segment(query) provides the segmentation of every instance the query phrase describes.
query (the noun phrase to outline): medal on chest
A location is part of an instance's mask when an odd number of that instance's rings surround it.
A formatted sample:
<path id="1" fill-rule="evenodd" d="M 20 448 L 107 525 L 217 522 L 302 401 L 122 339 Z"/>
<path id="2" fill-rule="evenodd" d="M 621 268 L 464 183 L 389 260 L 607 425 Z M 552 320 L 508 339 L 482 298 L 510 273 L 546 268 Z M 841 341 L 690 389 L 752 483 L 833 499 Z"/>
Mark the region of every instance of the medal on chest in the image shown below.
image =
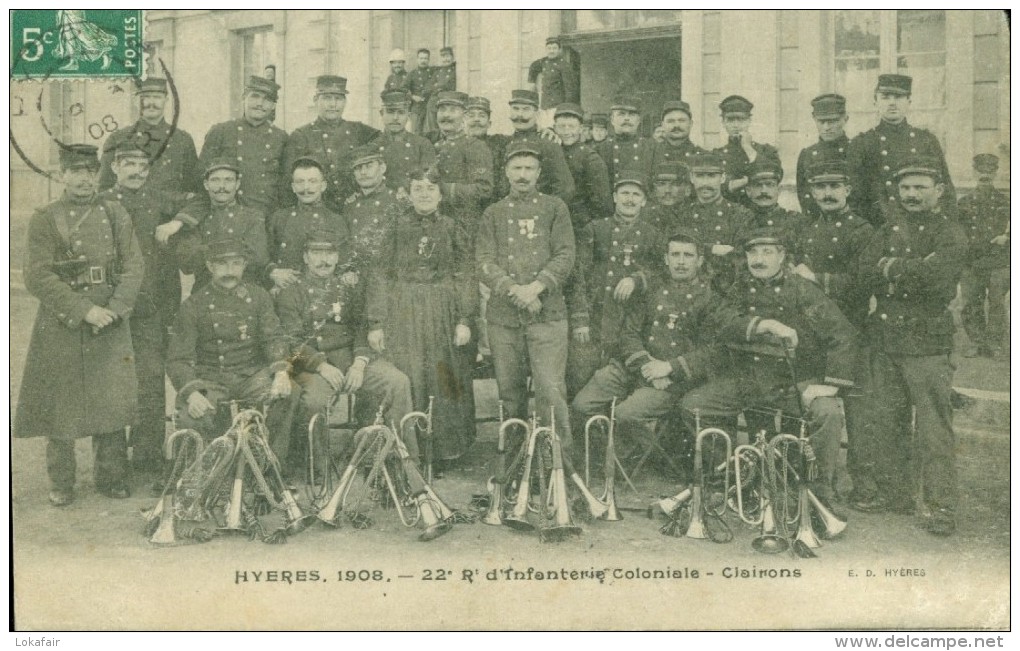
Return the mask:
<path id="1" fill-rule="evenodd" d="M 434 240 L 426 235 L 423 235 L 418 244 L 418 255 L 426 258 L 430 258 L 434 251 L 436 244 Z"/>
<path id="2" fill-rule="evenodd" d="M 623 266 L 630 266 L 632 263 L 632 257 L 634 246 L 630 244 L 625 244 L 623 248 L 624 257 L 623 262 Z"/>
<path id="3" fill-rule="evenodd" d="M 539 235 L 534 232 L 536 220 L 532 218 L 530 219 L 518 219 L 517 221 L 519 229 L 519 234 L 525 236 L 529 239 L 534 239 Z"/>
<path id="4" fill-rule="evenodd" d="M 668 315 L 667 329 L 672 330 L 676 329 L 679 317 L 679 314 L 672 313 Z"/>
<path id="5" fill-rule="evenodd" d="M 339 323 L 341 322 L 342 316 L 343 303 L 339 301 L 332 302 L 331 308 L 329 314 L 332 318 L 334 322 Z"/>
<path id="6" fill-rule="evenodd" d="M 248 331 L 248 324 L 241 323 L 238 327 L 240 334 L 240 339 L 245 340 L 249 338 Z"/>

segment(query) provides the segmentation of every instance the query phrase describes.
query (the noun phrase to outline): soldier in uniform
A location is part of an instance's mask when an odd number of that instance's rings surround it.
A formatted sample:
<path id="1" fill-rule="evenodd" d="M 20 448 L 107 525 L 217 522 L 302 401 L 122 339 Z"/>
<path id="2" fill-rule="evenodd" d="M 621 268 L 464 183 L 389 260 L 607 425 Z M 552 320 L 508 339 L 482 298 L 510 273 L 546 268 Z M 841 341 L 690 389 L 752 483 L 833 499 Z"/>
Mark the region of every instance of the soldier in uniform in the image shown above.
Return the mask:
<path id="1" fill-rule="evenodd" d="M 127 129 L 120 129 L 111 134 L 104 143 L 99 186 L 102 191 L 111 187 L 117 182 L 112 167 L 116 151 L 126 142 L 132 146 L 141 149 L 148 155 L 151 165 L 146 185 L 150 190 L 173 192 L 201 192 L 202 173 L 193 139 L 188 133 L 178 127 L 169 125 L 164 118 L 165 106 L 168 98 L 167 83 L 165 79 L 151 77 L 138 83 L 136 93 L 139 103 L 140 119 Z"/>
<path id="2" fill-rule="evenodd" d="M 657 163 L 653 171 L 651 200 L 642 213 L 645 217 L 662 235 L 669 235 L 682 226 L 683 214 L 691 205 L 693 191 L 691 186 L 688 168 L 684 163 L 666 161 Z"/>
<path id="3" fill-rule="evenodd" d="M 726 337 L 727 329 L 737 328 L 728 338 L 744 334 L 749 318 L 738 320 L 735 310 L 725 306 L 700 273 L 704 259 L 704 250 L 693 231 L 680 230 L 669 237 L 664 258 L 667 273 L 662 273 L 660 261 L 651 277 L 648 290 L 635 298 L 633 307 L 625 314 L 619 351 L 599 370 L 572 402 L 576 424 L 595 414 L 607 414 L 612 400 L 617 399 L 615 414 L 620 432 L 641 437 L 644 421 L 663 418 L 674 411 L 685 391 L 705 380 L 715 365 L 715 340 Z"/>
<path id="4" fill-rule="evenodd" d="M 492 154 L 493 162 L 493 170 L 501 168 L 503 163 L 506 146 L 509 140 L 509 136 L 504 134 L 490 134 L 489 130 L 491 126 L 491 108 L 490 101 L 484 97 L 471 97 L 466 101 L 465 122 L 465 128 L 467 135 L 482 141 L 488 146 Z M 498 197 L 490 196 L 483 206 L 483 208 L 498 200 Z"/>
<path id="5" fill-rule="evenodd" d="M 570 53 L 563 51 L 559 37 L 551 36 L 546 39 L 546 56 L 531 63 L 528 74 L 528 81 L 531 90 L 539 92 L 541 100 L 541 111 L 538 121 L 542 126 L 548 126 L 554 118 L 554 111 L 560 105 L 565 103 L 580 104 L 580 79 L 575 66 L 570 59 Z M 540 81 L 541 89 L 537 88 Z"/>
<path id="6" fill-rule="evenodd" d="M 808 179 L 809 167 L 822 161 L 838 160 L 846 161 L 849 142 L 845 129 L 848 119 L 846 112 L 846 98 L 837 94 L 822 94 L 811 101 L 813 118 L 819 134 L 818 142 L 801 150 L 797 162 L 796 175 L 797 193 L 802 213 L 807 216 L 817 215 L 821 210 L 813 198 L 812 187 Z"/>
<path id="7" fill-rule="evenodd" d="M 602 113 L 593 113 L 591 116 L 591 135 L 592 143 L 597 145 L 605 141 L 609 136 L 609 118 L 608 114 Z"/>
<path id="8" fill-rule="evenodd" d="M 230 425 L 215 416 L 225 401 L 237 400 L 258 408 L 271 402 L 265 423 L 270 433 L 269 444 L 282 463 L 285 476 L 291 475 L 287 461 L 293 417 L 300 397 L 300 389 L 290 378 L 290 344 L 282 329 L 271 296 L 258 285 L 242 280 L 246 261 L 245 243 L 238 239 L 219 239 L 204 247 L 210 282 L 196 289 L 182 305 L 172 329 L 166 370 L 177 393 L 178 427 L 196 429 L 208 440 L 223 433 L 217 429 Z"/>
<path id="9" fill-rule="evenodd" d="M 393 221 L 401 209 L 397 191 L 386 183 L 387 166 L 381 153 L 372 145 L 355 150 L 351 164 L 358 190 L 348 198 L 344 205 L 343 216 L 351 246 L 351 256 L 347 264 L 354 270 L 363 275 L 363 280 L 367 281 L 367 275 L 379 263 L 383 243 L 392 227 Z"/>
<path id="10" fill-rule="evenodd" d="M 491 153 L 485 144 L 465 132 L 464 116 L 467 99 L 467 94 L 457 91 L 446 91 L 438 97 L 437 119 L 442 136 L 436 144 L 439 171 L 442 185 L 441 192 L 443 198 L 442 213 L 454 219 L 473 238 L 477 229 L 483 203 L 493 194 L 493 170 Z"/>
<path id="11" fill-rule="evenodd" d="M 851 186 L 855 189 L 849 198 L 853 212 L 878 226 L 888 218 L 889 209 L 899 200 L 894 175 L 909 160 L 919 156 L 933 158 L 937 161 L 944 190 L 940 205 L 942 211 L 951 216 L 956 216 L 956 196 L 941 146 L 933 132 L 909 124 L 907 115 L 911 100 L 912 78 L 906 75 L 881 74 L 878 80 L 874 96 L 881 120 L 877 126 L 854 137 L 847 150 Z"/>
<path id="12" fill-rule="evenodd" d="M 39 301 L 13 426 L 13 435 L 18 438 L 47 436 L 46 463 L 50 485 L 49 502 L 54 506 L 66 506 L 74 500 L 76 438 L 91 437 L 95 455 L 94 476 L 98 492 L 112 498 L 128 498 L 126 429 L 135 419 L 138 396 L 129 319 L 143 276 L 143 263 L 129 215 L 119 203 L 96 196 L 99 167 L 97 148 L 88 144 L 61 147 L 60 158 L 64 195 L 34 213 L 29 224 L 25 287 Z"/>
<path id="13" fill-rule="evenodd" d="M 779 409 L 787 416 L 802 414 L 807 423 L 808 434 L 818 462 L 818 478 L 811 487 L 819 498 L 830 503 L 834 495 L 833 481 L 844 423 L 843 411 L 837 399 L 838 390 L 853 387 L 853 358 L 856 331 L 839 309 L 815 284 L 787 270 L 784 231 L 771 227 L 753 233 L 744 243 L 747 264 L 726 294 L 726 299 L 739 313 L 752 319 L 740 344 L 729 344 L 731 364 L 718 378 L 688 392 L 682 400 L 683 416 L 690 432 L 695 432 L 696 417 L 700 416 L 702 426 L 719 426 L 732 432 L 738 413 L 743 412 L 753 432 L 775 420 L 771 414 L 764 417 L 752 410 L 756 407 Z M 793 334 L 771 333 L 783 340 L 781 347 L 761 338 L 759 319 L 771 319 L 793 330 Z M 798 426 L 785 421 L 783 433 L 798 434 Z"/>
<path id="14" fill-rule="evenodd" d="M 409 378 L 388 361 L 373 353 L 367 344 L 365 293 L 367 282 L 352 272 L 337 274 L 340 252 L 333 231 L 316 229 L 309 234 L 303 245 L 304 271 L 296 281 L 280 291 L 276 298 L 276 308 L 284 332 L 292 343 L 293 377 L 302 390 L 295 432 L 316 414 L 323 413 L 338 391 L 356 396 L 357 423 L 370 423 L 380 404 L 386 404 L 385 419 L 386 423 L 398 423 L 412 408 Z M 296 436 L 291 442 L 290 456 L 292 467 L 300 467 L 307 452 L 307 437 Z M 328 459 L 324 430 L 314 441 L 317 474 L 323 471 Z M 406 443 L 413 457 L 418 455 L 417 441 L 411 440 Z"/>
<path id="15" fill-rule="evenodd" d="M 424 47 L 417 51 L 417 67 L 408 73 L 407 88 L 412 98 L 411 112 L 412 118 L 412 131 L 416 134 L 425 136 L 427 106 L 431 87 L 432 70 L 429 65 L 430 51 Z"/>
<path id="16" fill-rule="evenodd" d="M 953 368 L 950 358 L 953 349 L 954 323 L 947 306 L 953 300 L 966 257 L 967 239 L 957 220 L 941 211 L 941 197 L 945 192 L 940 161 L 931 157 L 912 160 L 895 172 L 899 191 L 898 209 L 887 212 L 888 217 L 860 258 L 863 281 L 877 299 L 876 309 L 870 314 L 864 331 L 870 346 L 868 387 L 875 427 L 866 429 L 871 438 L 862 446 L 867 455 L 864 461 L 870 471 L 855 478 L 856 508 L 863 511 L 913 512 L 915 499 L 921 499 L 926 529 L 937 536 L 951 535 L 956 529 L 955 509 L 958 493 L 951 399 Z M 916 426 L 911 434 L 911 406 L 915 412 Z"/>
<path id="17" fill-rule="evenodd" d="M 803 222 L 802 215 L 778 206 L 778 202 L 783 174 L 783 170 L 778 160 L 767 157 L 760 157 L 745 167 L 748 180 L 744 192 L 751 205 L 751 219 L 741 225 L 736 235 L 737 241 L 743 241 L 750 230 L 774 226 L 784 231 L 784 240 L 788 243 L 791 262 L 798 256 L 796 245 L 799 232 Z"/>
<path id="18" fill-rule="evenodd" d="M 371 144 L 379 150 L 386 164 L 386 174 L 388 183 L 395 189 L 406 186 L 408 175 L 415 170 L 433 167 L 437 159 L 435 148 L 431 142 L 425 138 L 407 131 L 410 102 L 410 96 L 403 91 L 384 93 L 381 98 L 383 106 L 380 111 L 384 125 L 384 131 Z"/>
<path id="19" fill-rule="evenodd" d="M 759 158 L 770 158 L 779 163 L 779 153 L 774 146 L 754 141 L 750 132 L 753 104 L 744 97 L 735 95 L 725 98 L 719 105 L 723 125 L 728 135 L 727 143 L 715 150 L 723 159 L 727 182 L 723 194 L 729 200 L 749 208 L 753 204 L 742 190 L 748 183 L 747 166 Z"/>
<path id="20" fill-rule="evenodd" d="M 293 161 L 302 156 L 311 156 L 322 162 L 325 167 L 328 184 L 325 199 L 333 210 L 340 212 L 345 199 L 351 195 L 357 187 L 350 172 L 350 161 L 355 149 L 368 143 L 380 135 L 378 130 L 362 123 L 343 119 L 348 91 L 346 78 L 332 75 L 323 75 L 316 78 L 316 93 L 314 101 L 318 117 L 314 122 L 296 129 L 290 136 L 286 152 L 287 170 L 292 169 Z"/>
<path id="21" fill-rule="evenodd" d="M 269 257 L 266 273 L 274 288 L 278 291 L 296 282 L 300 277 L 304 261 L 305 243 L 310 234 L 315 231 L 331 232 L 334 243 L 345 248 L 348 244 L 347 226 L 341 216 L 329 208 L 322 199 L 326 186 L 323 163 L 312 157 L 301 157 L 294 161 L 291 172 L 292 190 L 297 199 L 297 205 L 277 209 L 270 217 L 267 224 Z"/>
<path id="22" fill-rule="evenodd" d="M 575 186 L 575 192 L 568 204 L 576 235 L 591 220 L 608 214 L 612 211 L 611 194 L 607 169 L 604 162 L 592 146 L 580 142 L 581 126 L 584 112 L 578 104 L 565 103 L 557 107 L 555 113 L 554 129 L 562 143 L 562 149 Z"/>
<path id="23" fill-rule="evenodd" d="M 528 418 L 528 375 L 532 378 L 538 416 L 543 423 L 549 423 L 550 411 L 554 409 L 558 432 L 566 445 L 570 441 L 565 381 L 568 329 L 566 306 L 562 290 L 574 266 L 575 246 L 568 207 L 560 198 L 539 193 L 537 189 L 541 160 L 538 148 L 522 143 L 508 148 L 505 172 L 510 179 L 511 194 L 485 210 L 477 233 L 476 258 L 479 278 L 491 291 L 487 317 L 489 337 L 500 398 L 507 407 L 509 417 Z"/>
<path id="24" fill-rule="evenodd" d="M 201 213 L 193 209 L 200 204 L 191 201 L 186 209 L 191 214 L 179 213 L 171 224 L 173 228 L 178 228 L 177 224 L 195 224 L 182 238 L 180 245 L 183 272 L 195 275 L 195 287 L 206 285 L 210 278 L 204 256 L 203 248 L 214 241 L 226 238 L 239 238 L 247 249 L 247 264 L 245 270 L 245 280 L 250 283 L 261 284 L 269 261 L 265 217 L 262 208 L 239 203 L 240 170 L 232 159 L 212 159 L 206 169 L 204 184 L 209 199 Z"/>
<path id="25" fill-rule="evenodd" d="M 613 135 L 600 142 L 596 149 L 607 165 L 610 181 L 615 183 L 620 173 L 625 170 L 631 173 L 636 172 L 642 176 L 645 183 L 650 176 L 653 164 L 655 141 L 641 137 L 638 133 L 641 121 L 641 108 L 637 99 L 629 96 L 617 96 L 610 107 L 610 113 Z"/>
<path id="26" fill-rule="evenodd" d="M 964 305 L 962 315 L 965 328 L 973 345 L 965 354 L 969 357 L 981 356 L 994 357 L 1003 345 L 1006 332 L 1005 298 L 1010 289 L 1009 263 L 1010 229 L 1009 196 L 992 185 L 1000 161 L 994 154 L 980 154 L 974 157 L 973 165 L 978 177 L 978 184 L 972 193 L 960 199 L 959 206 L 961 224 L 970 241 L 967 264 L 961 286 Z M 987 322 L 985 316 L 985 303 L 987 297 L 988 307 Z"/>
<path id="27" fill-rule="evenodd" d="M 115 153 L 112 169 L 116 179 L 116 185 L 100 194 L 101 198 L 110 202 L 119 202 L 130 215 L 144 263 L 144 271 L 130 320 L 130 325 L 138 386 L 138 415 L 131 432 L 132 462 L 134 471 L 157 476 L 162 467 L 165 426 L 165 358 L 169 327 L 173 322 L 181 300 L 181 288 L 177 245 L 183 236 L 169 236 L 163 240 L 158 239 L 161 226 L 174 220 L 178 209 L 183 206 L 187 196 L 180 192 L 174 193 L 149 186 L 150 160 L 147 152 L 135 146 L 132 140 L 124 140 Z"/>
<path id="28" fill-rule="evenodd" d="M 663 129 L 663 138 L 661 142 L 655 142 L 653 160 L 654 165 L 664 162 L 673 162 L 686 163 L 688 158 L 692 155 L 704 151 L 701 147 L 693 143 L 690 139 L 693 123 L 691 108 L 687 102 L 678 100 L 664 102 L 661 117 L 661 125 Z"/>
<path id="29" fill-rule="evenodd" d="M 696 199 L 681 216 L 681 223 L 696 232 L 708 251 L 707 265 L 711 280 L 717 291 L 723 292 L 733 280 L 735 263 L 731 255 L 737 242 L 736 235 L 739 229 L 751 219 L 750 211 L 742 206 L 723 198 L 723 186 L 727 178 L 723 158 L 716 152 L 705 152 L 688 158 L 692 185 Z"/>
<path id="30" fill-rule="evenodd" d="M 509 104 L 511 111 L 510 119 L 513 124 L 514 132 L 509 139 L 507 147 L 517 144 L 526 144 L 539 150 L 542 156 L 542 174 L 539 180 L 538 191 L 544 194 L 557 196 L 569 205 L 575 195 L 574 178 L 566 161 L 562 147 L 557 143 L 547 138 L 538 130 L 537 123 L 539 100 L 537 93 L 529 90 L 513 90 Z M 511 190 L 506 176 L 498 178 L 497 196 L 506 196 Z"/>
<path id="31" fill-rule="evenodd" d="M 443 47 L 440 52 L 441 65 L 430 68 L 430 80 L 425 127 L 422 135 L 433 141 L 439 137 L 439 130 L 437 122 L 437 102 L 440 93 L 448 91 L 456 91 L 457 82 L 456 75 L 456 66 L 453 49 L 449 47 Z"/>
<path id="32" fill-rule="evenodd" d="M 226 159 L 236 166 L 240 187 L 236 194 L 245 205 L 262 208 L 263 213 L 267 214 L 283 203 L 288 203 L 282 200 L 287 191 L 284 186 L 285 169 L 284 160 L 284 150 L 288 140 L 287 135 L 283 130 L 273 125 L 270 118 L 276 106 L 280 86 L 273 81 L 257 76 L 250 76 L 246 84 L 243 99 L 244 113 L 243 117 L 214 125 L 207 134 L 201 153 L 201 163 L 207 174 L 212 161 Z"/>
<path id="33" fill-rule="evenodd" d="M 405 67 L 406 63 L 406 58 L 403 50 L 398 48 L 391 51 L 389 58 L 391 72 L 386 81 L 382 92 L 385 93 L 403 91 L 408 91 L 408 73 Z"/>

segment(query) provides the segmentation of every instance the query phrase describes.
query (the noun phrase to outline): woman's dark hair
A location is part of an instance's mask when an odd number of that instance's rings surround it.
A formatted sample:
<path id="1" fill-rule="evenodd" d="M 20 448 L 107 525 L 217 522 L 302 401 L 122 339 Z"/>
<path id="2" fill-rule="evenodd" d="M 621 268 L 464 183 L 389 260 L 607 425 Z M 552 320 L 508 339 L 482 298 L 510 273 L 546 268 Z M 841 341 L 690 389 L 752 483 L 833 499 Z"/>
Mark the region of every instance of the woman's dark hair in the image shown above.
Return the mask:
<path id="1" fill-rule="evenodd" d="M 416 168 L 409 173 L 407 177 L 406 187 L 410 191 L 410 185 L 412 181 L 419 180 L 427 181 L 434 184 L 439 185 L 441 181 L 439 170 L 434 166 L 423 168 Z"/>

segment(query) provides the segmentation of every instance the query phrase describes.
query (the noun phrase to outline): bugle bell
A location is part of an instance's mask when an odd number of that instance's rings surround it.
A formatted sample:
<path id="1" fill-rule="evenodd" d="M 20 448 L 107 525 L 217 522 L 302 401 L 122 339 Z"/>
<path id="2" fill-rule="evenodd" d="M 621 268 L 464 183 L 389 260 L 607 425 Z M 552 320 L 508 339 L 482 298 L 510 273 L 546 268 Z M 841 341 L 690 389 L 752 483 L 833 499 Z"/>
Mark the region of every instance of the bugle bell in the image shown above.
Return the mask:
<path id="1" fill-rule="evenodd" d="M 545 436 L 549 437 L 552 447 L 552 462 L 553 466 L 550 481 L 550 490 L 553 495 L 554 521 L 553 526 L 543 527 L 540 531 L 540 542 L 560 542 L 572 536 L 580 535 L 581 529 L 572 523 L 567 497 L 561 441 L 555 431 L 555 421 L 554 416 Z"/>
<path id="2" fill-rule="evenodd" d="M 847 522 L 841 519 L 837 516 L 809 489 L 807 492 L 807 496 L 813 510 L 813 514 L 821 525 L 821 530 L 818 535 L 823 539 L 827 540 L 835 538 L 841 534 L 846 528 Z"/>
<path id="3" fill-rule="evenodd" d="M 526 442 L 526 454 L 521 479 L 518 486 L 518 493 L 516 502 L 511 514 L 502 520 L 505 525 L 520 531 L 531 531 L 536 528 L 527 519 L 528 504 L 530 500 L 530 480 L 536 444 L 538 436 L 543 435 L 548 436 L 549 427 L 532 427 Z"/>
<path id="4" fill-rule="evenodd" d="M 502 402 L 500 408 L 501 421 L 498 434 L 496 469 L 497 474 L 490 478 L 488 483 L 489 501 L 487 512 L 482 518 L 482 522 L 489 525 L 498 526 L 503 524 L 502 513 L 502 505 L 506 484 L 508 480 L 508 474 L 506 462 L 506 439 L 509 428 L 516 426 L 523 428 L 526 442 L 530 437 L 530 426 L 525 420 L 514 418 L 502 420 Z"/>

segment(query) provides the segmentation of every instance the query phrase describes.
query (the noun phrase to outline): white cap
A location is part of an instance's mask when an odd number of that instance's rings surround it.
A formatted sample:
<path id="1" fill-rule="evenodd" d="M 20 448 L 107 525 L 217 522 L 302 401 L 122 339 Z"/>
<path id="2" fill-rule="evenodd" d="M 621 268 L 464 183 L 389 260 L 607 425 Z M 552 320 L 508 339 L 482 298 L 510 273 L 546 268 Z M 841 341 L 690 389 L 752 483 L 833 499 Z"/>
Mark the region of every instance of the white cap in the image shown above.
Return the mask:
<path id="1" fill-rule="evenodd" d="M 406 61 L 405 53 L 402 49 L 398 48 L 392 50 L 389 56 L 389 62 L 398 61 Z"/>

